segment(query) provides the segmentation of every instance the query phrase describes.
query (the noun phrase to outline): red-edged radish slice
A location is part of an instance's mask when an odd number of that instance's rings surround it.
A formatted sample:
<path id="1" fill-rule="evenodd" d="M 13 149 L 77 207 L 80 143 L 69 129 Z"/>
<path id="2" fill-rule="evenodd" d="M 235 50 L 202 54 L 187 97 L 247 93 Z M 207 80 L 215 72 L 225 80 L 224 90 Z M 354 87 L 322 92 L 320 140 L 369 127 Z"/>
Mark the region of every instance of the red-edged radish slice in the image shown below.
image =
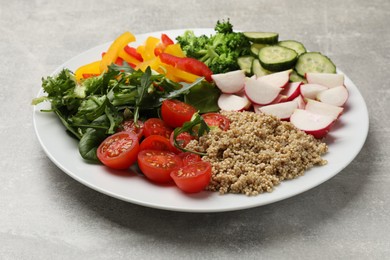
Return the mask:
<path id="1" fill-rule="evenodd" d="M 253 103 L 261 105 L 266 105 L 271 103 L 277 98 L 279 94 L 282 89 L 268 84 L 258 80 L 250 78 L 246 78 L 245 85 L 245 93 L 249 100 Z"/>
<path id="2" fill-rule="evenodd" d="M 320 92 L 328 89 L 328 87 L 322 85 L 316 84 L 302 84 L 300 87 L 300 92 L 303 97 L 303 98 L 314 99 L 316 98 L 318 93 Z"/>
<path id="3" fill-rule="evenodd" d="M 270 74 L 263 76 L 257 78 L 257 80 L 262 81 L 262 82 L 275 87 L 283 88 L 288 84 L 290 76 L 291 70 L 285 70 L 287 71 L 283 71 Z"/>
<path id="4" fill-rule="evenodd" d="M 335 119 L 337 119 L 342 113 L 344 109 L 341 107 L 328 104 L 318 101 L 310 99 L 307 99 L 307 104 L 306 102 L 305 110 L 318 114 L 331 116 Z"/>
<path id="5" fill-rule="evenodd" d="M 247 109 L 250 107 L 251 103 L 247 97 L 245 96 L 240 96 L 232 94 L 221 94 L 218 100 L 218 105 L 221 110 L 230 111 L 242 111 Z"/>
<path id="6" fill-rule="evenodd" d="M 310 84 L 318 84 L 323 85 L 329 88 L 331 88 L 339 86 L 344 85 L 344 76 L 343 74 L 325 73 L 319 73 L 309 72 L 305 74 L 306 81 Z"/>
<path id="7" fill-rule="evenodd" d="M 303 131 L 314 136 L 316 138 L 321 138 L 325 136 L 329 131 L 335 120 L 332 116 L 322 115 L 305 110 L 301 109 L 296 109 L 290 117 L 290 121 L 294 126 Z"/>
<path id="8" fill-rule="evenodd" d="M 348 89 L 344 86 L 337 86 L 339 87 L 334 87 L 320 92 L 316 95 L 316 99 L 324 103 L 330 104 L 336 106 L 343 106 L 347 100 L 349 96 Z"/>
<path id="9" fill-rule="evenodd" d="M 217 87 L 224 93 L 236 93 L 243 89 L 245 82 L 245 72 L 242 70 L 238 70 L 229 72 L 226 73 L 214 74 L 211 76 Z"/>
<path id="10" fill-rule="evenodd" d="M 291 82 L 286 85 L 286 87 L 282 90 L 281 94 L 286 96 L 287 98 L 286 102 L 287 101 L 289 101 L 293 100 L 300 95 L 300 87 L 302 83 L 300 82 Z"/>
<path id="11" fill-rule="evenodd" d="M 293 100 L 297 100 L 298 104 L 298 108 L 300 109 L 304 109 L 306 105 L 306 104 L 302 96 L 300 95 Z"/>
<path id="12" fill-rule="evenodd" d="M 281 119 L 282 120 L 289 120 L 292 114 L 298 106 L 298 101 L 296 100 L 292 100 L 294 101 L 282 102 L 284 103 L 273 104 L 265 106 L 259 107 L 258 111 L 268 115 L 272 115 L 277 117 Z"/>

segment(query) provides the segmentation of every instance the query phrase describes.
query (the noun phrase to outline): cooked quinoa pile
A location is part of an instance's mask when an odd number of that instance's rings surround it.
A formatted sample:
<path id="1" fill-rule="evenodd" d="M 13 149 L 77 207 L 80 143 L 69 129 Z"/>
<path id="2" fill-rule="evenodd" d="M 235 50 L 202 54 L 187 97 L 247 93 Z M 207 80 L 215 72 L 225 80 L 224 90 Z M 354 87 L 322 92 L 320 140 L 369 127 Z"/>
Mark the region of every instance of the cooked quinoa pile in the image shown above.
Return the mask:
<path id="1" fill-rule="evenodd" d="M 207 190 L 216 191 L 222 194 L 229 193 L 242 193 L 248 195 L 255 195 L 265 192 L 271 192 L 275 186 L 284 180 L 293 179 L 304 174 L 306 170 L 316 165 L 323 165 L 328 162 L 320 157 L 326 153 L 328 148 L 326 144 L 303 132 L 294 127 L 291 123 L 283 121 L 271 116 L 249 112 L 228 112 L 224 111 L 220 113 L 224 115 L 230 120 L 230 129 L 226 131 L 211 131 L 206 135 L 202 136 L 198 141 L 191 141 L 186 148 L 208 153 L 202 160 L 212 163 L 212 178 Z"/>

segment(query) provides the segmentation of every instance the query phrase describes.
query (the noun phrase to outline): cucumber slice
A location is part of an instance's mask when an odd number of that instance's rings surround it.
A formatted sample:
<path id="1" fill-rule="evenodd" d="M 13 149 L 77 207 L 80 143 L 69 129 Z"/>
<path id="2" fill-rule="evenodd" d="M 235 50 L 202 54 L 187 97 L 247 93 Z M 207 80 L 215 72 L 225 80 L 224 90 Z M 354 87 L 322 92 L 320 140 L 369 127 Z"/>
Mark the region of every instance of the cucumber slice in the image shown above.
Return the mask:
<path id="1" fill-rule="evenodd" d="M 269 46 L 262 48 L 259 52 L 259 59 L 261 64 L 264 69 L 272 71 L 281 71 L 293 68 L 296 62 L 298 54 L 294 50 L 284 47 L 276 45 Z"/>
<path id="2" fill-rule="evenodd" d="M 307 80 L 303 77 L 299 75 L 298 74 L 294 69 L 290 74 L 290 76 L 289 80 L 292 82 L 300 82 L 307 83 Z"/>
<path id="3" fill-rule="evenodd" d="M 252 63 L 252 73 L 258 77 L 259 77 L 271 74 L 272 72 L 267 70 L 262 67 L 259 60 L 258 59 L 254 59 Z"/>
<path id="4" fill-rule="evenodd" d="M 318 52 L 307 52 L 301 55 L 300 55 L 296 63 L 295 68 L 295 69 L 300 76 L 304 77 L 307 72 L 326 73 L 336 73 L 336 67 L 332 61 L 329 58 L 322 54 Z"/>
<path id="5" fill-rule="evenodd" d="M 252 69 L 252 63 L 254 59 L 254 57 L 252 56 L 242 56 L 237 59 L 237 64 L 239 65 L 240 69 L 244 71 L 246 75 L 251 75 Z"/>
<path id="6" fill-rule="evenodd" d="M 276 44 L 278 42 L 278 38 L 279 34 L 274 32 L 244 32 L 243 34 L 251 41 L 254 43 L 272 44 Z"/>
<path id="7" fill-rule="evenodd" d="M 285 41 L 280 41 L 279 40 L 278 45 L 281 46 L 292 49 L 293 50 L 298 54 L 298 56 L 306 52 L 306 49 L 303 44 L 297 41 L 293 40 L 283 40 Z"/>
<path id="8" fill-rule="evenodd" d="M 258 57 L 258 54 L 261 48 L 262 49 L 264 47 L 269 46 L 268 44 L 254 43 L 253 43 L 250 48 L 252 54 L 256 57 Z"/>

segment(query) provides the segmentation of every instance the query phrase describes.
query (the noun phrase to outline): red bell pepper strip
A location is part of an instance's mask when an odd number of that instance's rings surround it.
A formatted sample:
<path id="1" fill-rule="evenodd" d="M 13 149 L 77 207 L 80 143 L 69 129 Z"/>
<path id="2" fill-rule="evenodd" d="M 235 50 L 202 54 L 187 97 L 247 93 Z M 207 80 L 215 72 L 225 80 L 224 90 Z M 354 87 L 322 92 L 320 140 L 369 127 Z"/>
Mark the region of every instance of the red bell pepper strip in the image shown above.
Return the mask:
<path id="1" fill-rule="evenodd" d="M 213 74 L 211 70 L 202 62 L 193 58 L 185 57 L 177 57 L 173 55 L 165 53 L 161 53 L 159 56 L 161 61 L 172 66 L 185 71 L 199 76 L 203 76 L 208 81 L 212 81 L 211 75 Z"/>

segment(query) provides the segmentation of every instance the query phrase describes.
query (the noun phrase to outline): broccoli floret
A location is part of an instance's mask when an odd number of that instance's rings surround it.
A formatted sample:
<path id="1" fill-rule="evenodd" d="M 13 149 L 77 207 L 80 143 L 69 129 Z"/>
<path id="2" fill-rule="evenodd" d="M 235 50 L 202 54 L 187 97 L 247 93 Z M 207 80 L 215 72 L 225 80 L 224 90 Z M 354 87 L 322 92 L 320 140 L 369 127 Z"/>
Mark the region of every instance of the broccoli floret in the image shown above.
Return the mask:
<path id="1" fill-rule="evenodd" d="M 241 56 L 250 54 L 250 42 L 241 32 L 233 32 L 233 27 L 228 19 L 226 22 L 217 22 L 215 29 L 216 33 L 214 35 L 206 36 L 207 35 L 195 36 L 194 31 L 187 31 L 182 35 L 177 37 L 176 39 L 181 46 L 186 55 L 189 57 L 195 58 L 203 62 L 216 74 L 238 69 L 237 58 Z"/>
<path id="2" fill-rule="evenodd" d="M 231 23 L 229 18 L 226 22 L 221 22 L 218 20 L 214 29 L 218 33 L 226 34 L 234 32 L 233 31 L 233 27 Z"/>

